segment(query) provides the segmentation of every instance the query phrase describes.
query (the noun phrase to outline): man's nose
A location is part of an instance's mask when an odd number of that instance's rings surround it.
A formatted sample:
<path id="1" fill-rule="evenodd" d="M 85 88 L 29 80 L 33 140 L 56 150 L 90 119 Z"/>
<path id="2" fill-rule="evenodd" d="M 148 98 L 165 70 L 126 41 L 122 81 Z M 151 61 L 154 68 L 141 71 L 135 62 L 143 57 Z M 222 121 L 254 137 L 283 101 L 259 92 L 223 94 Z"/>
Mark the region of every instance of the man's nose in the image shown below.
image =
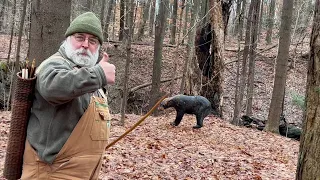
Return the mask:
<path id="1" fill-rule="evenodd" d="M 82 47 L 84 48 L 88 48 L 89 46 L 89 42 L 88 38 L 84 38 L 86 39 L 82 42 Z"/>

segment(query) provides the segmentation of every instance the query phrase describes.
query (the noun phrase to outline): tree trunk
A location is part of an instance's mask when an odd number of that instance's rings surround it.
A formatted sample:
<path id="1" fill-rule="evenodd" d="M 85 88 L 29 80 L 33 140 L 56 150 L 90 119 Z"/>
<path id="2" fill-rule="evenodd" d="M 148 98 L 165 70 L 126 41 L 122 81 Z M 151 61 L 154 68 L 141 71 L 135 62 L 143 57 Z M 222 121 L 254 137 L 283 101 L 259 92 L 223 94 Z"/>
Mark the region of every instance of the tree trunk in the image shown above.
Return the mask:
<path id="1" fill-rule="evenodd" d="M 189 0 L 185 0 L 185 6 L 186 4 L 185 11 L 185 20 L 183 30 L 183 35 L 182 44 L 184 44 L 184 40 L 187 34 L 188 22 L 189 16 L 188 12 L 189 14 Z"/>
<path id="2" fill-rule="evenodd" d="M 114 41 L 115 37 L 115 22 L 116 24 L 115 20 L 116 22 L 117 7 L 117 1 L 114 1 L 114 9 L 112 15 L 112 38 Z"/>
<path id="3" fill-rule="evenodd" d="M 259 23 L 258 38 L 258 42 L 260 42 L 260 38 L 262 27 L 263 21 L 262 23 L 263 17 L 263 13 L 264 5 L 264 1 L 262 0 L 261 3 L 260 12 L 259 19 Z"/>
<path id="4" fill-rule="evenodd" d="M 217 113 L 221 117 L 223 117 L 222 108 L 222 100 L 223 90 L 222 86 L 223 82 L 223 75 L 224 53 L 224 30 L 225 30 L 223 18 L 223 14 L 221 4 L 219 0 L 210 0 L 210 4 L 211 14 L 210 20 L 212 28 L 212 51 L 211 55 L 213 59 L 213 75 L 206 85 L 201 88 L 200 94 L 208 98 L 211 103 L 213 108 Z"/>
<path id="5" fill-rule="evenodd" d="M 222 16 L 224 24 L 224 35 L 227 35 L 227 29 L 230 13 L 231 12 L 230 9 L 233 2 L 233 0 L 224 0 L 219 2 L 223 3 L 221 4 L 222 8 Z"/>
<path id="6" fill-rule="evenodd" d="M 166 28 L 167 8 L 169 4 L 169 0 L 161 0 L 159 4 L 159 10 L 156 15 L 155 27 L 155 31 L 154 52 L 153 72 L 152 79 L 152 85 L 150 95 L 151 95 L 149 107 L 150 109 L 155 104 L 160 96 L 160 84 L 161 74 L 162 58 L 162 54 L 163 42 Z"/>
<path id="7" fill-rule="evenodd" d="M 181 36 L 182 22 L 183 13 L 185 6 L 185 0 L 182 0 L 181 5 L 181 12 L 179 18 L 178 34 L 178 46 L 180 43 L 180 36 L 181 38 L 180 34 Z"/>
<path id="8" fill-rule="evenodd" d="M 15 19 L 16 13 L 16 0 L 14 0 L 13 4 L 14 2 L 12 17 L 12 23 L 10 36 L 9 49 L 7 57 L 7 64 L 9 64 L 10 60 L 11 53 L 12 47 L 13 38 L 14 34 Z"/>
<path id="9" fill-rule="evenodd" d="M 155 6 L 156 0 L 151 0 L 151 7 L 150 14 L 149 18 L 150 16 L 149 25 L 149 36 L 152 37 L 153 35 L 154 25 L 154 21 L 155 13 L 154 15 L 155 11 Z"/>
<path id="10" fill-rule="evenodd" d="M 319 65 L 320 61 L 320 0 L 316 0 L 315 5 L 315 9 L 313 26 L 310 41 L 310 56 L 309 62 L 307 83 L 306 94 L 306 114 L 304 122 L 303 127 L 302 135 L 300 139 L 300 147 L 297 168 L 296 176 L 296 180 L 314 180 L 319 179 L 320 175 L 320 148 L 319 144 L 320 138 L 320 120 L 319 118 L 320 116 L 318 108 L 320 108 L 319 90 L 320 84 L 320 73 L 319 75 L 320 67 Z"/>
<path id="11" fill-rule="evenodd" d="M 125 24 L 124 25 L 125 21 L 125 0 L 120 0 L 120 22 L 119 37 L 119 41 L 122 41 L 123 39 L 124 34 L 123 33 L 124 28 Z"/>
<path id="12" fill-rule="evenodd" d="M 2 5 L 0 11 L 0 32 L 2 32 L 4 28 L 4 15 L 5 7 L 7 0 L 3 0 Z"/>
<path id="13" fill-rule="evenodd" d="M 26 13 L 26 9 L 28 0 L 24 0 L 23 3 L 23 8 L 21 14 L 19 30 L 17 46 L 16 53 L 16 58 L 14 68 L 13 78 L 12 82 L 15 82 L 17 77 L 16 75 L 19 71 L 20 63 L 20 55 L 21 43 L 22 35 L 24 24 L 25 21 L 24 21 Z M 13 94 L 13 90 L 14 90 L 16 85 L 13 83 L 13 88 L 12 86 L 10 94 Z M 9 95 L 9 100 L 11 103 L 12 96 Z"/>
<path id="14" fill-rule="evenodd" d="M 147 0 L 147 2 L 144 2 L 143 5 L 143 12 L 142 16 L 143 16 L 141 23 L 141 24 L 138 31 L 137 40 L 141 41 L 142 37 L 144 36 L 145 26 L 148 19 L 149 12 L 151 0 Z"/>
<path id="15" fill-rule="evenodd" d="M 107 41 L 109 37 L 109 30 L 108 32 L 109 28 L 110 20 L 112 13 L 111 15 L 114 3 L 114 0 L 109 0 L 108 12 L 107 13 L 105 24 L 104 37 L 105 41 Z M 115 8 L 116 10 L 116 7 Z"/>
<path id="16" fill-rule="evenodd" d="M 192 28 L 190 32 L 188 37 L 187 52 L 187 56 L 185 59 L 183 74 L 183 76 L 180 87 L 180 94 L 196 95 L 200 92 L 196 92 L 195 89 L 196 84 L 198 77 L 201 77 L 200 73 L 195 73 L 195 68 L 198 66 L 195 66 L 196 62 L 195 63 L 194 52 L 194 48 L 191 48 L 194 46 L 195 32 L 194 28 Z M 199 1 L 194 1 L 194 4 L 191 10 L 192 11 L 191 18 L 190 26 L 195 28 L 196 24 L 196 21 L 198 13 L 199 7 Z"/>
<path id="17" fill-rule="evenodd" d="M 256 51 L 257 43 L 257 38 L 259 19 L 260 0 L 256 0 L 258 1 L 254 1 L 254 6 L 252 20 L 252 24 L 251 39 L 251 43 L 249 63 L 248 83 L 247 94 L 247 100 L 246 115 L 250 116 L 252 115 L 253 95 L 254 84 L 255 66 Z"/>
<path id="18" fill-rule="evenodd" d="M 267 21 L 267 31 L 266 40 L 267 44 L 271 44 L 272 37 L 272 33 L 274 24 L 275 10 L 275 0 L 271 0 L 271 2 L 269 8 L 269 14 L 268 18 L 269 17 Z"/>
<path id="19" fill-rule="evenodd" d="M 173 7 L 172 20 L 171 35 L 170 45 L 171 44 L 175 44 L 176 33 L 177 25 L 176 27 L 177 19 L 177 14 L 178 4 L 178 0 L 173 0 Z"/>
<path id="20" fill-rule="evenodd" d="M 129 13 L 130 11 L 128 18 L 128 31 L 126 34 L 127 37 L 125 38 L 127 39 L 126 44 L 127 57 L 126 58 L 125 72 L 124 79 L 123 96 L 121 106 L 121 117 L 120 124 L 123 125 L 124 125 L 125 114 L 126 110 L 127 101 L 128 93 L 128 87 L 129 75 L 131 56 L 131 36 L 133 29 L 133 25 L 132 27 L 133 21 L 133 0 L 129 0 L 129 4 L 126 5 L 130 8 Z"/>
<path id="21" fill-rule="evenodd" d="M 236 16 L 235 23 L 235 28 L 233 34 L 234 32 L 234 36 L 237 36 L 239 32 L 239 27 L 240 19 L 243 15 L 241 13 L 241 6 L 242 0 L 237 0 Z"/>
<path id="22" fill-rule="evenodd" d="M 233 119 L 231 123 L 235 125 L 236 125 L 240 124 L 238 123 L 242 107 L 244 94 L 245 85 L 245 81 L 247 76 L 247 68 L 248 70 L 247 63 L 248 62 L 247 60 L 249 52 L 251 35 L 252 17 L 252 12 L 254 7 L 254 3 L 252 1 L 250 4 L 247 20 L 246 28 L 245 45 L 243 52 L 242 68 L 241 77 L 240 75 L 239 94 L 239 99 L 235 104 L 234 115 Z M 241 35 L 239 30 L 239 37 L 241 40 Z"/>
<path id="23" fill-rule="evenodd" d="M 107 2 L 106 1 L 108 0 L 102 0 L 102 5 L 100 13 L 100 18 L 102 29 L 105 25 L 105 23 L 104 19 L 105 15 L 105 7 Z"/>
<path id="24" fill-rule="evenodd" d="M 282 112 L 282 106 L 284 98 L 284 92 L 286 84 L 286 80 L 288 64 L 289 53 L 291 28 L 292 23 L 293 1 L 291 0 L 283 0 L 282 14 L 281 21 L 279 45 L 278 53 L 276 63 L 276 67 L 274 84 L 271 102 L 269 110 L 268 120 L 266 124 L 265 131 L 269 131 L 275 133 L 279 133 L 280 116 Z"/>
<path id="25" fill-rule="evenodd" d="M 72 1 L 71 5 L 72 3 L 71 19 L 73 19 L 79 15 L 85 12 L 90 11 L 90 4 L 89 0 L 72 0 Z"/>
<path id="26" fill-rule="evenodd" d="M 243 38 L 243 32 L 244 26 L 243 28 L 245 14 L 246 8 L 247 5 L 246 0 L 242 0 L 242 4 L 241 15 L 239 22 L 240 20 L 239 25 L 239 29 L 240 39 L 242 42 Z"/>
<path id="27" fill-rule="evenodd" d="M 71 0 L 57 0 L 53 1 L 49 0 L 43 0 L 41 1 L 37 0 L 33 0 L 32 4 L 31 21 L 31 27 L 29 47 L 29 59 L 35 59 L 37 66 L 44 60 L 53 54 L 57 51 L 62 41 L 65 39 L 64 34 L 70 23 L 70 18 Z"/>

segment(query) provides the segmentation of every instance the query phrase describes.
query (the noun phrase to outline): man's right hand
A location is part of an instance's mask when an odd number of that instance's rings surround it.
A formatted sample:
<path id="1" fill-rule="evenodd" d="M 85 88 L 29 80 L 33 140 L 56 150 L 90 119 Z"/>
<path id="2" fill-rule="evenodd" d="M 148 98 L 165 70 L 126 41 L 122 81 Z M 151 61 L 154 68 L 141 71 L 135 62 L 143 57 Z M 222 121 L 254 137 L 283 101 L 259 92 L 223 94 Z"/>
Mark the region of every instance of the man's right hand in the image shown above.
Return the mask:
<path id="1" fill-rule="evenodd" d="M 102 68 L 105 74 L 107 82 L 107 84 L 114 84 L 115 82 L 115 69 L 116 69 L 114 65 L 109 63 L 109 61 L 108 63 L 109 57 L 107 53 L 103 53 L 103 57 L 101 61 L 100 60 L 99 64 Z"/>

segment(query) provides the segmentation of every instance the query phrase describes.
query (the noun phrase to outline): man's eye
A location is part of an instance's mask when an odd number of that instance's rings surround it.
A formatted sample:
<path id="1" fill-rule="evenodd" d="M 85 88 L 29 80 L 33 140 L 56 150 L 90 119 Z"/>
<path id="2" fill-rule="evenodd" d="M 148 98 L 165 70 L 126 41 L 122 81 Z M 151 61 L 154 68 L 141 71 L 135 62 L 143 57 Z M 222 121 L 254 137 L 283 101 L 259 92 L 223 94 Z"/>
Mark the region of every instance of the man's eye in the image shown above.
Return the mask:
<path id="1" fill-rule="evenodd" d="M 84 41 L 85 38 L 81 36 L 76 36 L 75 38 L 79 41 Z"/>
<path id="2" fill-rule="evenodd" d="M 96 39 L 90 38 L 89 41 L 91 44 L 97 44 L 98 42 L 98 40 Z"/>

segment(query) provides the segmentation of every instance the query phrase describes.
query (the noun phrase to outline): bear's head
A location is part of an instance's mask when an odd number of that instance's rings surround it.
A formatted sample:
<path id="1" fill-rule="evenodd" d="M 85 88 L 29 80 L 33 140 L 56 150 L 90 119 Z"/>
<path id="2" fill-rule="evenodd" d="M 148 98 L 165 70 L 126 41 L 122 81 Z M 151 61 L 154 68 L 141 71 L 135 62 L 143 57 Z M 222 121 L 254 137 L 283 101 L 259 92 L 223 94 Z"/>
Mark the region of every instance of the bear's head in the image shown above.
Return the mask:
<path id="1" fill-rule="evenodd" d="M 171 101 L 172 97 L 168 97 L 170 98 L 165 98 L 160 104 L 160 109 L 166 109 L 170 107 L 172 107 L 172 102 Z"/>

